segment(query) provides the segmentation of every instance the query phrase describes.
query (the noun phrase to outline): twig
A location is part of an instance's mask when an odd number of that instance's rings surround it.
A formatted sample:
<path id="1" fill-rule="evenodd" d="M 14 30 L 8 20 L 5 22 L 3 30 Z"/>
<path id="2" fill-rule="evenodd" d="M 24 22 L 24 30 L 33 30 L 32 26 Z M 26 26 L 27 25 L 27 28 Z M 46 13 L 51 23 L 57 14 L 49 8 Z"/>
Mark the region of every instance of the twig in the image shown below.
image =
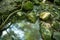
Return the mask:
<path id="1" fill-rule="evenodd" d="M 4 23 L 4 19 L 2 15 L 2 20 Z"/>
<path id="2" fill-rule="evenodd" d="M 3 27 L 5 24 L 13 14 L 21 10 L 17 10 L 9 14 L 5 21 L 0 25 L 0 29 L 3 28 Z"/>
<path id="3" fill-rule="evenodd" d="M 11 28 L 9 27 L 13 24 L 11 23 L 8 27 L 4 28 L 1 28 L 0 31 L 3 31 L 7 29 L 7 28 Z"/>

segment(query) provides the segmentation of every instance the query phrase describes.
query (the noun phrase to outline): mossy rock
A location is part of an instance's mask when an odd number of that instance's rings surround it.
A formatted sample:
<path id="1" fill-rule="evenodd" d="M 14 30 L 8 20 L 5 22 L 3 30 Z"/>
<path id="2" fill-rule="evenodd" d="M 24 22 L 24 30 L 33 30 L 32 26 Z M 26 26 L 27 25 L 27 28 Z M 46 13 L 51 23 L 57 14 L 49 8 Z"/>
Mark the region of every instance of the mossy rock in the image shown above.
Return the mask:
<path id="1" fill-rule="evenodd" d="M 22 16 L 24 14 L 21 12 L 17 12 L 18 17 L 19 16 Z"/>
<path id="2" fill-rule="evenodd" d="M 32 12 L 27 15 L 28 19 L 30 22 L 35 23 L 37 18 L 36 19 L 36 14 Z"/>
<path id="3" fill-rule="evenodd" d="M 22 9 L 25 10 L 32 10 L 33 8 L 33 3 L 30 1 L 28 1 L 22 5 Z"/>
<path id="4" fill-rule="evenodd" d="M 24 13 L 20 11 L 21 12 L 17 12 L 17 16 L 21 19 L 24 19 L 25 18 L 25 14 Z"/>
<path id="5" fill-rule="evenodd" d="M 42 34 L 43 39 L 46 40 L 51 40 L 51 31 L 49 25 L 47 28 L 47 23 L 46 25 L 43 21 L 40 26 L 40 30 Z"/>
<path id="6" fill-rule="evenodd" d="M 51 14 L 49 13 L 51 12 L 41 12 L 40 15 L 39 15 L 42 20 L 48 20 L 49 19 Z"/>
<path id="7" fill-rule="evenodd" d="M 53 21 L 52 25 L 54 29 L 58 29 L 59 25 L 60 24 L 56 21 Z"/>

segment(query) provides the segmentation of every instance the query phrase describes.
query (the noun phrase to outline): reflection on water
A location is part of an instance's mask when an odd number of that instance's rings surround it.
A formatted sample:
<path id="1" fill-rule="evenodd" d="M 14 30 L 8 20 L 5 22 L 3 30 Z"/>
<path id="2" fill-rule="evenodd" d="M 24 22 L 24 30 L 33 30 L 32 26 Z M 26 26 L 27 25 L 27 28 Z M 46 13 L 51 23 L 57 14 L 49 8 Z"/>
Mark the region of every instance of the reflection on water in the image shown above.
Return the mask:
<path id="1" fill-rule="evenodd" d="M 12 30 L 16 35 L 17 33 L 18 38 L 19 36 L 21 40 L 24 40 L 24 31 L 23 31 L 19 29 L 15 27 L 17 26 L 11 25 L 10 29 L 11 28 L 10 30 L 8 27 L 7 31 L 3 31 L 2 37 L 3 36 L 9 33 L 6 32 L 10 32 Z"/>
<path id="2" fill-rule="evenodd" d="M 35 24 L 29 23 L 30 22 L 22 21 L 22 22 L 17 22 L 17 23 L 11 25 L 10 28 L 7 29 L 7 30 L 3 31 L 2 37 L 4 40 L 7 39 L 8 40 L 9 39 L 9 40 L 42 40 L 41 36 L 40 36 L 40 32 L 39 32 L 39 23 L 35 23 Z M 6 35 L 8 34 L 9 36 Z M 8 37 L 10 37 L 10 39 Z M 22 26 L 22 27 L 21 27 Z M 6 37 L 7 36 L 7 37 Z M 5 38 L 5 39 L 4 38 Z"/>

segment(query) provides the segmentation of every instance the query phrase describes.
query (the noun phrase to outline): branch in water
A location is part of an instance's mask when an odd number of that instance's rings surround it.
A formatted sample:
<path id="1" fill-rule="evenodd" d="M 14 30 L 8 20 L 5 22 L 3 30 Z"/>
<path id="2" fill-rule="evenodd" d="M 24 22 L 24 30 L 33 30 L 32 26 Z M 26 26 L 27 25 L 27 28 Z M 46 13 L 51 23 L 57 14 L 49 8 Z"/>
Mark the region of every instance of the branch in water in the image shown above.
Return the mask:
<path id="1" fill-rule="evenodd" d="M 0 25 L 0 31 L 2 29 L 5 24 L 9 19 L 12 15 L 21 10 L 17 10 L 9 14 L 5 21 Z"/>

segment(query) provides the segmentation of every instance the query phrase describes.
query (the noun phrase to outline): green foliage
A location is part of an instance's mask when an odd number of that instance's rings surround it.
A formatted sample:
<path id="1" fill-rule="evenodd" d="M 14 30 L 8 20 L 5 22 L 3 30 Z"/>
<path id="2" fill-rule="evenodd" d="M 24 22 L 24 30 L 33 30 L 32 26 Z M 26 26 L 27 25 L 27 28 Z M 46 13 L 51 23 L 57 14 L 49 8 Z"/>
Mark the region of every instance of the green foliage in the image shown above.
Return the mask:
<path id="1" fill-rule="evenodd" d="M 15 2 L 22 2 L 22 0 L 15 0 Z"/>
<path id="2" fill-rule="evenodd" d="M 27 16 L 28 20 L 29 20 L 34 23 L 35 23 L 37 18 L 35 13 L 31 12 L 32 13 L 28 13 Z"/>
<path id="3" fill-rule="evenodd" d="M 59 0 L 54 0 L 55 2 L 59 2 Z"/>
<path id="4" fill-rule="evenodd" d="M 17 12 L 17 16 L 18 16 L 20 20 L 25 18 L 25 14 L 22 12 Z"/>
<path id="5" fill-rule="evenodd" d="M 22 16 L 24 14 L 21 12 L 17 12 L 18 17 L 19 16 Z"/>
<path id="6" fill-rule="evenodd" d="M 60 6 L 60 0 L 54 0 L 55 4 Z"/>
<path id="7" fill-rule="evenodd" d="M 39 4 L 40 2 L 39 1 L 41 0 L 33 0 L 34 4 Z"/>
<path id="8" fill-rule="evenodd" d="M 28 1 L 22 5 L 22 9 L 27 10 L 32 10 L 33 8 L 33 3 L 30 1 Z"/>
<path id="9" fill-rule="evenodd" d="M 57 21 L 53 21 L 53 25 L 52 23 L 53 27 L 53 28 L 57 29 L 59 27 L 59 23 Z"/>

